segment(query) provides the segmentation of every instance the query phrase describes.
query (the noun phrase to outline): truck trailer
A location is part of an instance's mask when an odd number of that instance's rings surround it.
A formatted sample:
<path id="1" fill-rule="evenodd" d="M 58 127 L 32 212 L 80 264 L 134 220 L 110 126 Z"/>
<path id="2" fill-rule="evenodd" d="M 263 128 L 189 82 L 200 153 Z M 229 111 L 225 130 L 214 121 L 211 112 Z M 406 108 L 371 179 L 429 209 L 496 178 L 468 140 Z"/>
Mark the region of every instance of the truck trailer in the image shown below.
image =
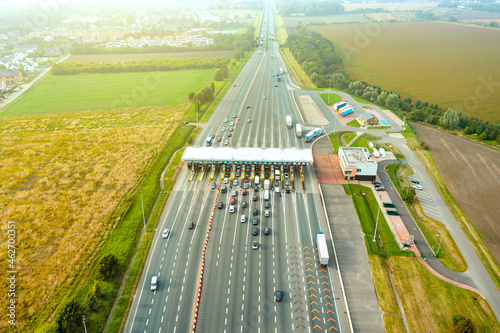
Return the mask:
<path id="1" fill-rule="evenodd" d="M 347 101 L 345 100 L 343 100 L 334 104 L 334 110 L 337 111 L 342 108 L 346 106 L 347 105 Z"/>
<path id="2" fill-rule="evenodd" d="M 292 120 L 290 115 L 287 115 L 285 119 L 286 119 L 286 124 L 288 128 L 292 128 L 293 124 Z"/>
<path id="3" fill-rule="evenodd" d="M 300 123 L 297 123 L 295 126 L 296 133 L 297 137 L 302 137 L 302 128 Z"/>
<path id="4" fill-rule="evenodd" d="M 270 188 L 270 181 L 271 180 L 267 179 L 265 180 L 264 181 L 264 190 L 269 190 Z"/>
<path id="5" fill-rule="evenodd" d="M 329 257 L 325 234 L 321 231 L 316 232 L 316 242 L 317 244 L 319 261 L 321 266 L 327 266 L 329 261 Z"/>
<path id="6" fill-rule="evenodd" d="M 316 137 L 322 134 L 323 132 L 324 131 L 320 128 L 318 128 L 311 130 L 305 137 L 305 142 L 310 142 Z"/>
<path id="7" fill-rule="evenodd" d="M 341 116 L 343 117 L 351 113 L 353 113 L 353 109 L 352 106 L 348 105 L 343 108 L 342 108 L 338 111 Z"/>

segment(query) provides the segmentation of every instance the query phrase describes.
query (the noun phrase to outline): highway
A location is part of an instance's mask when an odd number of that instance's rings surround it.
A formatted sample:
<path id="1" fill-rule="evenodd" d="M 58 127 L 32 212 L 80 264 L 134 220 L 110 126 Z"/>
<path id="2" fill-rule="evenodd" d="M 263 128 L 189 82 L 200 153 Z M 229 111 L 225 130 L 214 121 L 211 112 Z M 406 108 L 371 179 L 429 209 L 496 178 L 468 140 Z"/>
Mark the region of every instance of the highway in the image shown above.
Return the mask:
<path id="1" fill-rule="evenodd" d="M 184 167 L 162 214 L 126 323 L 125 332 L 192 332 L 201 263 L 201 258 L 211 212 L 220 201 L 224 208 L 215 210 L 205 257 L 204 279 L 196 328 L 196 332 L 317 332 L 340 331 L 343 325 L 337 314 L 336 298 L 341 298 L 333 291 L 339 289 L 335 273 L 330 239 L 330 266 L 324 267 L 318 266 L 314 233 L 321 230 L 326 232 L 326 221 L 314 172 L 310 167 L 304 167 L 304 184 L 299 181 L 299 168 L 295 167 L 295 179 L 290 186 L 290 193 L 286 193 L 284 180 L 278 192 L 271 191 L 269 217 L 265 216 L 265 203 L 261 181 L 256 192 L 251 180 L 247 195 L 243 195 L 243 181 L 238 177 L 238 185 L 234 185 L 224 194 L 217 188 L 212 190 L 207 171 L 199 181 L 200 170 L 190 182 L 189 176 L 192 170 Z M 298 119 L 289 90 L 289 79 L 285 73 L 280 83 L 275 79 L 280 67 L 284 67 L 275 41 L 268 40 L 268 50 L 258 47 L 202 130 L 194 146 L 204 146 L 207 136 L 214 136 L 215 146 L 248 147 L 310 148 L 310 144 L 295 135 L 294 129 L 286 127 L 285 116 L 290 115 L 295 123 Z M 265 10 L 262 35 L 267 39 L 270 31 L 275 31 L 271 12 Z M 282 302 L 275 302 L 274 297 L 275 289 L 282 289 L 284 296 Z M 228 207 L 235 189 L 236 211 L 230 214 Z M 151 276 L 158 276 L 158 290 L 150 291 Z M 166 227 L 172 232 L 167 239 L 162 239 L 162 232 Z M 196 223 L 193 230 L 186 228 L 190 221 Z M 252 241 L 258 241 L 258 249 L 252 249 Z M 247 216 L 245 223 L 240 222 L 242 213 Z M 269 235 L 264 234 L 264 227 L 271 229 Z M 219 182 L 219 166 L 214 181 Z M 258 220 L 257 225 L 251 222 L 255 216 Z M 258 228 L 257 236 L 252 234 L 254 228 Z M 247 208 L 242 208 L 242 201 L 247 202 Z M 258 215 L 251 215 L 255 207 Z"/>

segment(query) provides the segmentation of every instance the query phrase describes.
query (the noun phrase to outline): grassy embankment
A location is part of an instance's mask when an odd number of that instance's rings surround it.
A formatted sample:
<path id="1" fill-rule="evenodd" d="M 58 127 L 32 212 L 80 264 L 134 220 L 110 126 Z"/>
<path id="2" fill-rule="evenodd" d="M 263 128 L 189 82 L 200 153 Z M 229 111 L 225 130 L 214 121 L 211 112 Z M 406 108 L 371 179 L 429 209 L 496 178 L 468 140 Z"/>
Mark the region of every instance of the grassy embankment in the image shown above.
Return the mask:
<path id="1" fill-rule="evenodd" d="M 482 240 L 479 234 L 472 224 L 467 218 L 465 214 L 456 202 L 453 197 L 449 192 L 439 172 L 429 151 L 422 148 L 418 137 L 408 128 L 403 134 L 407 139 L 407 146 L 416 148 L 414 150 L 417 156 L 426 169 L 427 173 L 430 177 L 457 221 L 468 238 L 485 267 L 498 288 L 500 289 L 500 269 L 493 256 Z"/>
<path id="2" fill-rule="evenodd" d="M 285 62 L 287 67 L 291 73 L 295 79 L 295 80 L 300 87 L 307 89 L 315 89 L 316 87 L 309 78 L 303 70 L 302 67 L 298 64 L 288 48 L 280 48 L 280 52 Z"/>

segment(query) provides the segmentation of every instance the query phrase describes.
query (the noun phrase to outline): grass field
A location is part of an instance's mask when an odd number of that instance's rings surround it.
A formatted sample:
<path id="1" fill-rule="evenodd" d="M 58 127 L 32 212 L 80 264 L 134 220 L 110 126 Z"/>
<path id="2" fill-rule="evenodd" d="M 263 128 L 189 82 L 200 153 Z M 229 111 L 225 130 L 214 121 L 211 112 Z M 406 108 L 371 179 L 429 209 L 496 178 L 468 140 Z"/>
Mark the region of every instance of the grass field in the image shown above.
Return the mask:
<path id="1" fill-rule="evenodd" d="M 298 17 L 287 17 L 283 16 L 283 21 L 285 26 L 296 26 L 300 21 L 303 25 L 312 24 L 321 24 L 350 23 L 362 23 L 371 22 L 372 20 L 367 17 L 365 17 L 361 14 L 342 14 L 340 15 L 312 16 Z"/>
<path id="2" fill-rule="evenodd" d="M 202 59 L 225 58 L 232 58 L 234 51 L 232 50 L 224 50 L 222 51 L 208 51 L 184 52 L 162 53 L 127 54 L 100 54 L 78 55 L 72 55 L 64 62 L 69 62 L 74 61 L 86 63 L 95 62 L 116 63 L 120 63 L 128 61 L 138 61 L 154 59 L 186 59 L 197 58 Z"/>
<path id="3" fill-rule="evenodd" d="M 390 270 L 393 275 L 396 288 L 401 299 L 406 319 L 410 328 L 410 332 L 452 332 L 452 315 L 461 315 L 472 320 L 476 332 L 500 332 L 500 326 L 489 306 L 480 296 L 470 291 L 454 286 L 435 277 L 431 274 L 414 258 L 398 256 L 393 256 L 388 259 Z"/>
<path id="4" fill-rule="evenodd" d="M 137 107 L 176 104 L 184 103 L 189 92 L 197 92 L 214 78 L 215 69 L 204 69 L 202 70 L 192 70 L 161 72 L 119 73 L 113 74 L 95 74 L 67 76 L 50 76 L 46 78 L 38 85 L 32 88 L 19 99 L 2 111 L 1 116 L 12 115 L 55 113 L 110 109 L 133 106 Z"/>
<path id="5" fill-rule="evenodd" d="M 2 134 L 0 177 L 0 201 L 5 209 L 0 210 L 1 221 L 15 221 L 17 234 L 16 247 L 19 254 L 16 259 L 19 282 L 17 288 L 22 291 L 17 299 L 19 325 L 16 332 L 32 331 L 51 316 L 64 300 L 75 295 L 67 295 L 68 288 L 74 288 L 75 277 L 87 274 L 95 252 L 102 244 L 102 240 L 113 235 L 112 231 L 123 216 L 114 216 L 115 209 L 124 205 L 147 170 L 152 160 L 163 147 L 184 115 L 187 105 L 161 107 L 134 108 L 96 113 L 67 113 L 52 115 L 0 118 L 0 130 Z M 120 258 L 128 249 L 123 249 L 124 238 L 119 238 L 112 251 Z M 7 271 L 6 250 L 0 254 L 0 269 Z M 7 302 L 6 282 L 0 284 L 2 302 Z M 0 331 L 8 326 L 5 317 L 0 322 Z M 132 250 L 137 237 L 130 229 L 129 233 L 132 238 Z M 2 232 L 6 233 L 7 223 L 1 225 Z M 6 248 L 6 236 L 0 242 Z"/>
<path id="6" fill-rule="evenodd" d="M 488 29 L 436 22 L 407 22 L 371 25 L 353 24 L 315 26 L 314 29 L 333 41 L 348 70 L 354 77 L 375 85 L 380 85 L 383 89 L 397 91 L 402 95 L 437 103 L 442 107 L 451 107 L 459 111 L 496 122 L 500 122 L 500 114 L 497 109 L 500 104 L 500 56 L 500 29 Z"/>
<path id="7" fill-rule="evenodd" d="M 454 135 L 422 125 L 413 124 L 420 138 L 427 144 L 438 171 L 448 191 L 466 215 L 473 226 L 462 227 L 467 234 L 472 235 L 472 244 L 478 247 L 477 252 L 483 252 L 484 243 L 495 258 L 486 259 L 495 268 L 496 280 L 498 286 L 500 271 L 498 265 L 500 261 L 500 231 L 498 227 L 498 217 L 500 213 L 500 206 L 492 204 L 492 198 L 500 197 L 499 177 L 500 167 L 500 152 Z M 466 224 L 464 219 L 456 218 L 459 222 Z"/>

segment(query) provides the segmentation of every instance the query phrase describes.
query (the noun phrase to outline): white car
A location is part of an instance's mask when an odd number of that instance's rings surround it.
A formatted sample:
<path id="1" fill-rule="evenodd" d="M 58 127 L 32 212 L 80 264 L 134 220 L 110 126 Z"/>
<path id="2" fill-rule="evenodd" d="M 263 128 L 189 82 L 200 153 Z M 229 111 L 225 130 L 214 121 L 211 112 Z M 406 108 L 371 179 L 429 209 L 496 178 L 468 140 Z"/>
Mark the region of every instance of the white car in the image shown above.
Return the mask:
<path id="1" fill-rule="evenodd" d="M 229 180 L 228 178 L 224 178 L 224 179 L 223 183 L 226 184 L 230 181 Z"/>
<path id="2" fill-rule="evenodd" d="M 246 215 L 241 215 L 241 217 L 240 221 L 243 223 L 247 222 L 246 221 Z"/>
<path id="3" fill-rule="evenodd" d="M 420 185 L 415 185 L 417 184 L 411 186 L 414 186 L 412 187 L 418 190 L 423 190 L 423 187 Z"/>
<path id="4" fill-rule="evenodd" d="M 225 140 L 224 144 L 227 145 L 229 144 L 229 141 L 227 140 Z"/>
<path id="5" fill-rule="evenodd" d="M 163 240 L 164 239 L 168 238 L 170 233 L 169 229 L 164 229 L 162 236 Z"/>

